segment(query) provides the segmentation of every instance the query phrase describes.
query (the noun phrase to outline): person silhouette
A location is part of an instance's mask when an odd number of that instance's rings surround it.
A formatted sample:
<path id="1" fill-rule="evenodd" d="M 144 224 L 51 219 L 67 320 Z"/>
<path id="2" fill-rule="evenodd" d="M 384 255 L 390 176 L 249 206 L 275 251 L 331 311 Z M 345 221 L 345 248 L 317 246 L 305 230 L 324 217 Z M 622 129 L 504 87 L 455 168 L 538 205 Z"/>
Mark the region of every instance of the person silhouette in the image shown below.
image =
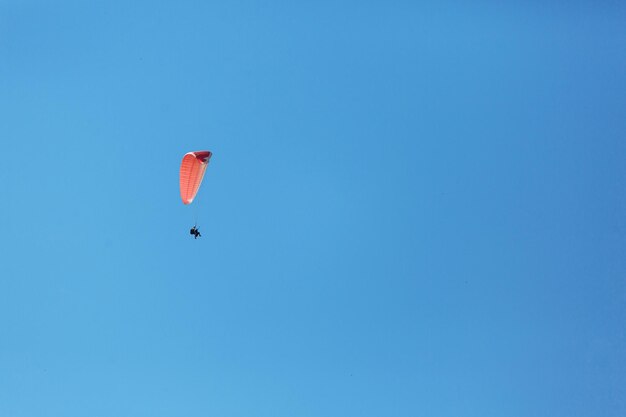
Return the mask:
<path id="1" fill-rule="evenodd" d="M 190 234 L 194 235 L 194 239 L 197 239 L 197 237 L 201 237 L 201 235 L 199 231 L 196 227 L 195 224 L 190 230 Z"/>

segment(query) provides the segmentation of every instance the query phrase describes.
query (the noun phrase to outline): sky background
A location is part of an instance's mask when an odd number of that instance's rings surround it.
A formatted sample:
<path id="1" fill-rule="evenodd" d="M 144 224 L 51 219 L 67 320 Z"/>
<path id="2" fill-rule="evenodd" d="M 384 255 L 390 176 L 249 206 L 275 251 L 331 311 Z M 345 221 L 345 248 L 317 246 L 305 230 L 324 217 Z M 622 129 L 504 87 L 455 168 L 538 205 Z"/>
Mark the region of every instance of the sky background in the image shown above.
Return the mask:
<path id="1" fill-rule="evenodd" d="M 626 9 L 619 1 L 416 2 L 406 1 L 144 1 L 0 1 L 0 404 L 1 417 L 94 416 L 342 416 L 610 417 L 626 415 Z M 196 202 L 184 207 L 178 191 L 178 167 L 185 152 L 206 149 L 214 153 Z M 197 218 L 202 237 L 195 241 L 187 232 Z"/>

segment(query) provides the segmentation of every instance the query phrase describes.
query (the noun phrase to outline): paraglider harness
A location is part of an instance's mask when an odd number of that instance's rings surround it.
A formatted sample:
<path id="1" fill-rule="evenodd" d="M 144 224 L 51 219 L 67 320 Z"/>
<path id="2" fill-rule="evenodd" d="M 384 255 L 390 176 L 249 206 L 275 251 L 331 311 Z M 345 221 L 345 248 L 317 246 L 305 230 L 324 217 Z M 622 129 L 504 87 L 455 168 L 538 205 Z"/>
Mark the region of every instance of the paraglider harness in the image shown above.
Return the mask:
<path id="1" fill-rule="evenodd" d="M 194 235 L 194 239 L 197 239 L 197 237 L 201 237 L 201 235 L 199 231 L 196 226 L 195 224 L 190 230 L 190 234 L 193 235 Z"/>

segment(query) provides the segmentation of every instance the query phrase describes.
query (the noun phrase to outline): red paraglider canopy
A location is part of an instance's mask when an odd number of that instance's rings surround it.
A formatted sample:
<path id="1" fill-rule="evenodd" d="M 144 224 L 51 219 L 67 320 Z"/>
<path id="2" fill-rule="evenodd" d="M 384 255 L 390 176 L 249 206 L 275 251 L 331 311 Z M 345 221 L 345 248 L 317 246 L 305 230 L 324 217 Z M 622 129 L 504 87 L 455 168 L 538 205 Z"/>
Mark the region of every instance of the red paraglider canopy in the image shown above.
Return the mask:
<path id="1" fill-rule="evenodd" d="M 193 152 L 190 152 L 184 155 L 180 169 L 180 191 L 182 200 L 184 204 L 190 204 L 194 199 L 197 193 L 203 178 L 207 166 L 212 155 L 211 151 L 197 151 Z"/>

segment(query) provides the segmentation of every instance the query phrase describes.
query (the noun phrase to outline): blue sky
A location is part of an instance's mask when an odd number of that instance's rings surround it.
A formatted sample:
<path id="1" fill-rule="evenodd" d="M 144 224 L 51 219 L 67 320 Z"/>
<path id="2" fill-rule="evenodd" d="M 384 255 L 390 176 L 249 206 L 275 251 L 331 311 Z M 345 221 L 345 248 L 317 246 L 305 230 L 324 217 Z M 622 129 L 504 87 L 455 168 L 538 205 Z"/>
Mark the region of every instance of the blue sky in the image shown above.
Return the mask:
<path id="1" fill-rule="evenodd" d="M 22 1 L 0 1 L 0 183 L 4 194 L 0 211 L 0 415 L 7 416 L 520 416 L 614 416 L 626 414 L 626 165 L 626 8 L 618 2 L 380 2 Z M 194 207 L 182 205 L 178 190 L 178 167 L 185 152 L 207 149 L 214 153 Z M 203 236 L 196 242 L 187 232 L 196 219 Z"/>

